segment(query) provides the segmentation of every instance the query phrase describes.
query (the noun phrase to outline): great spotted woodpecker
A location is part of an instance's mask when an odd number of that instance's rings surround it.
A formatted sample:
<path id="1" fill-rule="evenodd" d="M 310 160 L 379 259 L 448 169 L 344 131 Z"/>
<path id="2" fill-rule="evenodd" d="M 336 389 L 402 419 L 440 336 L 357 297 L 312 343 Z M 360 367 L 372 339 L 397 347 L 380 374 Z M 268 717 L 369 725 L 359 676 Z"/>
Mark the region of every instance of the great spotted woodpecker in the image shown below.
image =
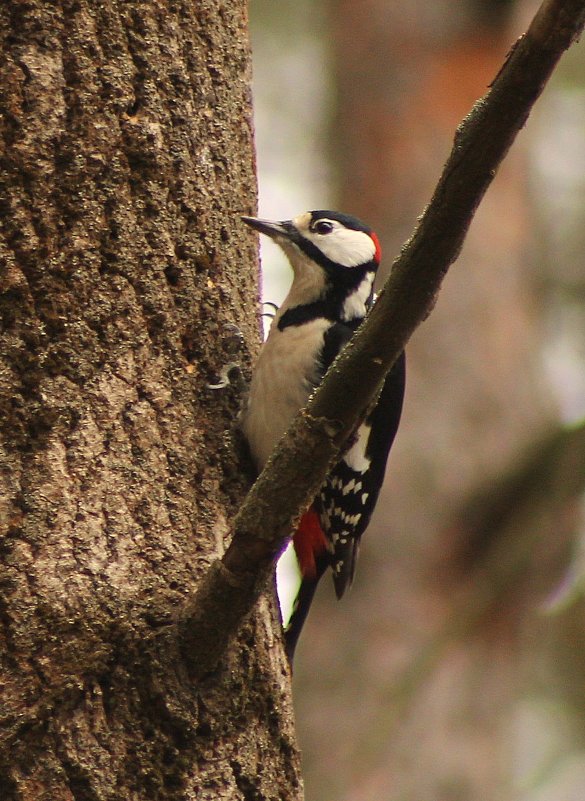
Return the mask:
<path id="1" fill-rule="evenodd" d="M 249 217 L 241 217 L 246 224 L 274 240 L 285 251 L 293 270 L 293 282 L 288 294 L 275 315 L 267 338 L 253 372 L 247 404 L 242 416 L 242 428 L 258 469 L 262 469 L 276 443 L 322 379 L 327 369 L 362 321 L 373 300 L 373 284 L 381 254 L 379 240 L 370 228 L 355 218 L 338 212 L 319 210 L 304 213 L 289 221 L 275 222 Z M 311 507 L 302 518 L 292 539 L 303 579 L 285 635 L 287 651 L 290 661 L 320 578 L 327 568 L 331 566 L 336 594 L 339 599 L 353 580 L 359 542 L 373 512 L 384 476 L 387 457 L 398 427 L 404 394 L 405 366 L 403 353 L 387 377 L 376 404 L 359 429 L 348 449 L 327 477 Z"/>

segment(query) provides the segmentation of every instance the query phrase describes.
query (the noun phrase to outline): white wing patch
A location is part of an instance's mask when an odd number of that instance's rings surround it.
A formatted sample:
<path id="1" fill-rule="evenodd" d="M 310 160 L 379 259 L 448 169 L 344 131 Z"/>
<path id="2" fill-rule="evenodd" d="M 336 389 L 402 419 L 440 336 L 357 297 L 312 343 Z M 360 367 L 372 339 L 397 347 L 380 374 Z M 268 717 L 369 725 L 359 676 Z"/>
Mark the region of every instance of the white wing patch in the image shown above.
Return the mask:
<path id="1" fill-rule="evenodd" d="M 351 447 L 344 455 L 343 459 L 350 468 L 356 472 L 363 473 L 367 471 L 372 461 L 366 457 L 365 452 L 366 447 L 371 430 L 371 426 L 364 422 L 359 428 L 356 442 Z"/>

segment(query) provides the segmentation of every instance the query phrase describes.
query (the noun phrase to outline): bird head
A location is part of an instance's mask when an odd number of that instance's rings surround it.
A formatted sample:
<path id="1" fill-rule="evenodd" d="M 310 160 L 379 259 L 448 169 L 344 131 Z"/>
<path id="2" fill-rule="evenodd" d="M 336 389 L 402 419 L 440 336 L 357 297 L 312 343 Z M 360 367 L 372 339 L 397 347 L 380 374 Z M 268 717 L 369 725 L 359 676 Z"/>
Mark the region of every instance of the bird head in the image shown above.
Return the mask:
<path id="1" fill-rule="evenodd" d="M 286 253 L 295 273 L 301 272 L 308 259 L 322 267 L 325 271 L 344 270 L 367 266 L 369 270 L 375 271 L 380 263 L 381 251 L 379 240 L 369 226 L 352 216 L 329 210 L 317 210 L 303 213 L 290 220 L 282 221 L 272 221 L 245 216 L 241 219 L 249 226 L 273 239 Z"/>

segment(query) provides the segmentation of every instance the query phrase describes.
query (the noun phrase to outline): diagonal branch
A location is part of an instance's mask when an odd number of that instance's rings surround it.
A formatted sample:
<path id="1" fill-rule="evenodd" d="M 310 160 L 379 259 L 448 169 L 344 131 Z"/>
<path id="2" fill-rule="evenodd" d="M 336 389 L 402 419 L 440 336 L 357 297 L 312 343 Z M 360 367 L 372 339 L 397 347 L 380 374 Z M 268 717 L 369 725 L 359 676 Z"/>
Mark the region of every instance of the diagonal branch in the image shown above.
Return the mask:
<path id="1" fill-rule="evenodd" d="M 194 596 L 183 611 L 180 627 L 186 663 L 195 678 L 212 668 L 265 586 L 277 556 L 282 552 L 301 512 L 309 506 L 329 467 L 366 412 L 387 373 L 413 333 L 432 311 L 443 277 L 460 252 L 467 231 L 479 203 L 564 51 L 579 37 L 585 23 L 585 0 L 544 0 L 526 33 L 516 42 L 490 88 L 458 127 L 452 150 L 431 201 L 410 238 L 395 261 L 390 276 L 370 315 L 330 370 L 306 408 L 299 413 L 247 497 L 234 522 L 234 537 L 222 560 L 215 563 L 201 581 Z"/>

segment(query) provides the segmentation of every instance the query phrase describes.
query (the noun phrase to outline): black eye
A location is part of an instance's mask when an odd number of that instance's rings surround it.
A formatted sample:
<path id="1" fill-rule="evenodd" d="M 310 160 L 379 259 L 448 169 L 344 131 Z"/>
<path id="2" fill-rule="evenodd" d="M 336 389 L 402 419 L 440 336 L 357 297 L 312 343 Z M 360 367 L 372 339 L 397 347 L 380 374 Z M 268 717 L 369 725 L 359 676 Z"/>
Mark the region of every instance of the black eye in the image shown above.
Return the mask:
<path id="1" fill-rule="evenodd" d="M 333 225 L 330 221 L 324 220 L 320 220 L 315 223 L 313 227 L 314 231 L 322 235 L 330 233 L 333 229 Z"/>

